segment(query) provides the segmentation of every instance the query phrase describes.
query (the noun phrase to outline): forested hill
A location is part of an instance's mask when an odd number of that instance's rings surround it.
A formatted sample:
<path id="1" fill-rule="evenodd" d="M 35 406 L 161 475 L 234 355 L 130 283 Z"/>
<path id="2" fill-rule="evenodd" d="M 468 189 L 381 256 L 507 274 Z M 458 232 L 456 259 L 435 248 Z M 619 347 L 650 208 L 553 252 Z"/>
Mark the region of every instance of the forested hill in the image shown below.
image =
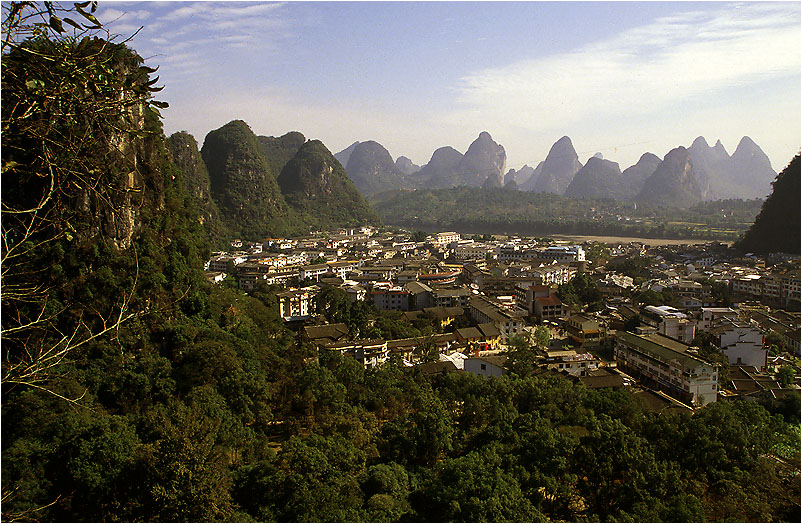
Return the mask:
<path id="1" fill-rule="evenodd" d="M 261 285 L 248 295 L 226 284 L 211 286 L 201 267 L 209 254 L 196 200 L 186 188 L 198 182 L 166 146 L 158 112 L 167 106 L 152 97 L 162 87 L 135 51 L 99 38 L 66 37 L 63 20 L 80 20 L 87 36 L 97 30 L 93 4 L 9 4 L 2 50 L 2 338 L 2 520 L 54 522 L 218 522 L 667 521 L 795 521 L 799 513 L 799 395 L 761 402 L 719 401 L 688 414 L 671 410 L 654 412 L 628 391 L 591 390 L 560 375 L 534 375 L 528 345 L 518 344 L 508 363 L 509 375 L 489 380 L 466 373 L 429 375 L 396 362 L 366 371 L 356 359 L 302 345 L 277 314 L 276 290 Z M 323 288 L 313 307 L 330 322 L 344 322 L 352 335 L 374 338 L 430 337 L 444 328 L 437 322 L 410 324 L 333 288 Z M 268 172 L 258 144 L 249 139 L 233 176 L 257 182 Z M 313 144 L 297 153 L 326 156 Z"/>
<path id="2" fill-rule="evenodd" d="M 760 208 L 761 200 L 729 200 L 700 203 L 690 208 L 671 208 L 607 200 L 570 198 L 553 194 L 518 191 L 506 188 L 502 189 L 458 187 L 452 189 L 405 191 L 390 191 L 374 196 L 373 202 L 385 223 L 430 231 L 447 230 L 501 234 L 544 235 L 564 233 L 573 234 L 636 236 L 663 238 L 701 238 L 734 240 L 751 225 Z"/>
<path id="3" fill-rule="evenodd" d="M 311 140 L 302 145 L 297 152 L 282 169 L 277 181 L 289 205 L 305 218 L 304 222 L 310 227 L 318 229 L 331 229 L 333 225 L 340 226 L 355 226 L 380 223 L 379 217 L 350 180 L 341 164 L 319 140 Z"/>
<path id="4" fill-rule="evenodd" d="M 800 184 L 800 157 L 798 154 L 772 183 L 773 189 L 763 206 L 753 225 L 736 245 L 737 249 L 742 252 L 753 252 L 759 254 L 766 254 L 774 252 L 779 252 L 791 254 L 800 254 L 802 240 L 801 236 L 802 226 L 801 220 L 802 200 L 802 188 Z"/>
<path id="5" fill-rule="evenodd" d="M 295 132 L 279 137 L 257 137 L 243 120 L 235 120 L 207 134 L 201 153 L 210 176 L 210 195 L 220 210 L 221 217 L 229 236 L 256 239 L 274 236 L 299 235 L 308 233 L 312 229 L 331 229 L 379 222 L 378 217 L 347 176 L 341 165 L 326 147 L 318 140 L 307 141 L 302 134 Z"/>

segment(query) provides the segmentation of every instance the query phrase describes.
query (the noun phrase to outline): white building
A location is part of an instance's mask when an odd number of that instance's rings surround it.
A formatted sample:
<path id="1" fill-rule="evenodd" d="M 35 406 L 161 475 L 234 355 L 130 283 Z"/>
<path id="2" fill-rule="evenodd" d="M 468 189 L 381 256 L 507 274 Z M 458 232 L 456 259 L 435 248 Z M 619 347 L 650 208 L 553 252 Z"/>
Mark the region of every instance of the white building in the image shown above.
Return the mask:
<path id="1" fill-rule="evenodd" d="M 767 363 L 767 351 L 763 344 L 764 338 L 762 332 L 755 326 L 748 322 L 733 318 L 722 318 L 716 322 L 710 331 L 714 336 L 714 342 L 728 358 L 730 365 L 736 365 L 753 366 L 759 369 L 764 369 Z"/>
<path id="2" fill-rule="evenodd" d="M 581 246 L 576 245 L 574 246 L 551 246 L 547 248 L 539 253 L 539 258 L 550 260 L 555 260 L 560 263 L 568 263 L 574 261 L 585 261 L 585 251 Z"/>
<path id="3" fill-rule="evenodd" d="M 313 309 L 314 299 L 319 289 L 317 286 L 311 286 L 306 288 L 294 289 L 276 293 L 277 300 L 278 300 L 280 316 L 286 321 L 304 320 L 311 317 Z"/>
<path id="4" fill-rule="evenodd" d="M 492 355 L 481 357 L 473 357 L 464 359 L 464 371 L 471 373 L 480 375 L 486 378 L 493 377 L 498 377 L 506 373 L 506 369 L 504 367 L 507 357 L 502 355 Z"/>
<path id="5" fill-rule="evenodd" d="M 690 405 L 700 406 L 717 401 L 717 391 L 718 373 L 716 365 L 701 358 L 692 352 L 689 345 L 656 333 L 639 335 L 628 332 L 618 331 L 615 337 L 615 356 L 618 367 L 646 386 L 664 391 L 673 397 Z"/>
<path id="6" fill-rule="evenodd" d="M 455 232 L 441 232 L 434 235 L 432 242 L 439 245 L 446 245 L 450 243 L 459 241 L 461 237 L 459 233 Z"/>
<path id="7" fill-rule="evenodd" d="M 695 336 L 695 323 L 688 319 L 686 314 L 670 306 L 646 306 L 641 309 L 640 317 L 640 321 L 644 324 L 653 328 L 656 332 L 687 343 L 691 342 Z"/>

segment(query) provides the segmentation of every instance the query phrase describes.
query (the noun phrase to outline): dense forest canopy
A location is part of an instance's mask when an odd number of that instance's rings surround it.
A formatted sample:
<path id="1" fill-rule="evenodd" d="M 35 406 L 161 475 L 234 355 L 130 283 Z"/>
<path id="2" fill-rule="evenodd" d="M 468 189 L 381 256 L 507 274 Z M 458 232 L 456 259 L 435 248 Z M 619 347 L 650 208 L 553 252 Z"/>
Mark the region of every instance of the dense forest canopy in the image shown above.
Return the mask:
<path id="1" fill-rule="evenodd" d="M 774 252 L 780 252 L 799 255 L 802 248 L 802 217 L 799 212 L 802 207 L 802 187 L 800 183 L 800 158 L 798 154 L 772 183 L 773 189 L 760 211 L 753 224 L 735 246 L 741 252 L 753 252 L 759 254 L 766 254 Z"/>
<path id="2" fill-rule="evenodd" d="M 570 198 L 553 194 L 504 189 L 459 187 L 451 189 L 406 191 L 394 191 L 374 196 L 372 201 L 385 223 L 429 231 L 450 230 L 528 235 L 571 234 L 634 236 L 657 238 L 688 238 L 734 240 L 752 223 L 761 206 L 762 200 L 725 200 L 699 203 L 687 209 L 646 205 L 608 200 Z"/>
<path id="3" fill-rule="evenodd" d="M 689 414 L 650 411 L 630 392 L 588 389 L 561 376 L 535 376 L 527 373 L 526 350 L 511 358 L 509 375 L 490 380 L 463 373 L 430 376 L 395 362 L 370 370 L 336 352 L 316 352 L 285 327 L 276 308 L 276 289 L 261 285 L 249 294 L 205 281 L 201 264 L 210 255 L 196 200 L 166 143 L 155 101 L 156 77 L 131 48 L 88 34 L 99 30 L 92 2 L 68 6 L 4 3 L 2 155 L 2 520 L 7 521 L 698 521 L 794 521 L 799 515 L 799 396 L 763 403 L 721 401 Z M 344 322 L 354 334 L 382 337 L 432 336 L 440 325 L 424 320 L 412 325 L 362 302 L 349 302 L 341 290 L 325 289 L 315 305 L 328 322 Z M 254 163 L 264 154 L 252 143 Z"/>

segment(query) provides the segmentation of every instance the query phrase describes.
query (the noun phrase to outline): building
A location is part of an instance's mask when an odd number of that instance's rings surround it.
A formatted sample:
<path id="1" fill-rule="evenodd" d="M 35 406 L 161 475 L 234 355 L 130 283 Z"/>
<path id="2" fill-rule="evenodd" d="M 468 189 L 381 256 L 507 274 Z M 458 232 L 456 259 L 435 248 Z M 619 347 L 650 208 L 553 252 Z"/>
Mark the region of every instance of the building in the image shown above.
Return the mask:
<path id="1" fill-rule="evenodd" d="M 459 233 L 453 232 L 441 232 L 433 235 L 432 242 L 435 244 L 443 246 L 453 242 L 458 242 L 461 238 Z"/>
<path id="2" fill-rule="evenodd" d="M 434 303 L 433 306 L 444 307 L 467 307 L 469 299 L 472 295 L 470 289 L 463 287 L 459 287 L 455 288 L 444 288 L 432 289 L 432 299 Z"/>
<path id="3" fill-rule="evenodd" d="M 385 311 L 389 310 L 406 311 L 410 310 L 410 298 L 411 294 L 408 290 L 398 287 L 393 287 L 388 289 L 375 289 L 370 292 L 371 301 L 377 308 Z"/>
<path id="4" fill-rule="evenodd" d="M 507 357 L 500 355 L 489 355 L 489 356 L 466 358 L 464 361 L 464 371 L 480 375 L 486 378 L 493 377 L 497 377 L 508 373 L 504 367 Z"/>
<path id="5" fill-rule="evenodd" d="M 763 346 L 764 338 L 762 333 L 754 324 L 735 318 L 729 318 L 725 317 L 717 321 L 710 330 L 713 336 L 713 341 L 727 357 L 730 365 L 747 366 L 752 366 L 758 369 L 765 369 L 767 362 L 767 349 Z"/>
<path id="6" fill-rule="evenodd" d="M 310 265 L 303 266 L 299 268 L 298 277 L 301 282 L 308 278 L 313 280 L 318 281 L 321 276 L 326 273 L 329 272 L 329 268 L 328 264 L 316 264 Z"/>
<path id="7" fill-rule="evenodd" d="M 565 327 L 570 339 L 574 345 L 580 348 L 593 348 L 601 346 L 604 342 L 606 338 L 606 333 L 603 324 L 598 320 L 592 317 L 581 314 L 576 314 L 568 318 L 565 322 Z"/>
<path id="8" fill-rule="evenodd" d="M 546 352 L 546 357 L 539 360 L 538 364 L 560 372 L 565 372 L 574 376 L 585 376 L 590 372 L 599 368 L 599 360 L 590 353 L 578 353 L 574 350 L 550 350 Z"/>
<path id="9" fill-rule="evenodd" d="M 615 336 L 614 352 L 618 368 L 648 387 L 658 389 L 687 404 L 695 406 L 702 406 L 717 400 L 717 391 L 718 373 L 716 365 L 701 358 L 691 350 L 690 346 L 679 341 L 656 333 L 639 335 L 624 331 L 618 331 Z"/>
<path id="10" fill-rule="evenodd" d="M 311 317 L 314 306 L 314 299 L 320 289 L 316 285 L 304 288 L 287 290 L 282 292 L 276 293 L 279 309 L 280 316 L 286 321 L 294 321 L 307 319 Z"/>
<path id="11" fill-rule="evenodd" d="M 695 323 L 690 320 L 686 314 L 670 306 L 649 306 L 645 306 L 641 309 L 639 318 L 640 322 L 652 328 L 657 333 L 689 343 L 695 338 Z M 640 329 L 645 332 L 649 330 Z"/>
<path id="12" fill-rule="evenodd" d="M 525 324 L 524 320 L 513 312 L 500 307 L 485 297 L 481 296 L 473 296 L 469 301 L 469 313 L 472 319 L 479 324 L 488 323 L 493 323 L 500 332 L 501 343 L 506 344 L 510 337 L 522 334 Z"/>
<path id="13" fill-rule="evenodd" d="M 542 251 L 538 252 L 538 258 L 565 264 L 577 261 L 585 261 L 585 250 L 580 246 L 577 245 L 573 246 L 551 246 Z"/>
<path id="14" fill-rule="evenodd" d="M 331 343 L 324 346 L 324 350 L 339 351 L 344 355 L 353 357 L 363 365 L 365 369 L 371 369 L 386 362 L 389 357 L 388 342 L 380 339 L 373 339 L 371 340 L 343 341 Z"/>
<path id="15" fill-rule="evenodd" d="M 704 331 L 709 331 L 717 320 L 727 317 L 734 318 L 738 317 L 738 312 L 730 308 L 718 307 L 706 308 L 704 306 L 701 310 L 701 314 L 697 322 L 697 329 Z"/>

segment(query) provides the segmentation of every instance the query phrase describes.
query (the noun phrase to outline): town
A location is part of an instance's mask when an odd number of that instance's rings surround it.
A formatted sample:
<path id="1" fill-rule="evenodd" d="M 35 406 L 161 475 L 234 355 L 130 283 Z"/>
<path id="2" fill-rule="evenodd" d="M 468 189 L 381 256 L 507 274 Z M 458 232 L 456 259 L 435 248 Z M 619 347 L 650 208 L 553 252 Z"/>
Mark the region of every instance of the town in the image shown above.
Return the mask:
<path id="1" fill-rule="evenodd" d="M 557 373 L 591 388 L 627 388 L 654 409 L 691 410 L 723 398 L 778 399 L 799 387 L 800 325 L 800 257 L 777 254 L 764 258 L 749 254 L 739 256 L 725 244 L 647 246 L 639 242 L 608 244 L 588 241 L 581 245 L 549 239 L 476 235 L 466 238 L 456 232 L 423 233 L 391 228 L 360 227 L 317 233 L 301 238 L 265 239 L 258 243 L 234 239 L 228 252 L 215 252 L 204 268 L 209 282 L 233 286 L 247 293 L 259 289 L 274 290 L 281 319 L 298 333 L 298 342 L 315 349 L 308 358 L 316 360 L 319 351 L 337 351 L 357 359 L 367 370 L 395 359 L 406 367 L 418 366 L 425 373 L 469 372 L 489 377 L 510 373 L 513 354 L 531 360 L 531 373 Z M 334 289 L 349 301 L 370 304 L 369 324 L 382 314 L 411 325 L 428 326 L 420 336 L 387 339 L 364 333 L 326 315 L 318 300 L 325 289 Z"/>

